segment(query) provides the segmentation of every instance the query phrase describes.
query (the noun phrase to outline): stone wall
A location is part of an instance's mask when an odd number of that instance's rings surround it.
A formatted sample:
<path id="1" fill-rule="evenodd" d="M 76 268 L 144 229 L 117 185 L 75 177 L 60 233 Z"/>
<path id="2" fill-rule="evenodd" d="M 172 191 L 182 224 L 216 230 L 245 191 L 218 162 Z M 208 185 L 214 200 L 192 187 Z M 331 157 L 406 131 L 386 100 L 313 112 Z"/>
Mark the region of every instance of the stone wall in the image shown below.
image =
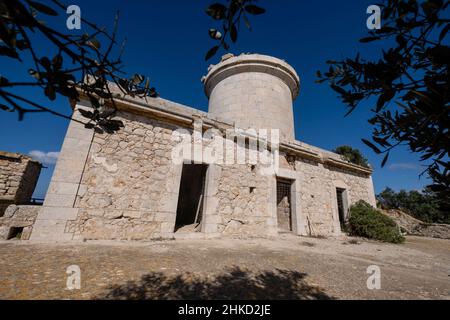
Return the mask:
<path id="1" fill-rule="evenodd" d="M 173 236 L 182 166 L 172 162 L 172 152 L 178 141 L 173 139 L 172 132 L 181 126 L 125 112 L 120 112 L 119 117 L 125 125 L 124 129 L 114 134 L 94 134 L 78 193 L 73 207 L 78 208 L 78 216 L 67 224 L 66 232 L 74 234 L 74 239 L 117 239 L 140 240 Z M 216 164 L 210 166 L 209 172 L 214 168 L 214 174 L 208 174 L 208 214 L 204 213 L 206 226 L 202 231 L 210 235 L 241 237 L 275 236 L 277 232 L 276 209 L 272 210 L 268 204 L 276 202 L 276 195 L 272 194 L 274 177 L 260 174 L 258 167 L 247 164 Z M 373 196 L 370 175 L 355 172 L 298 157 L 288 160 L 285 154 L 280 157 L 280 168 L 300 177 L 294 195 L 297 209 L 291 211 L 296 217 L 298 227 L 294 231 L 299 234 L 328 235 L 340 233 L 336 194 L 336 187 L 347 189 L 349 205 L 361 199 L 373 203 Z M 186 126 L 185 130 L 193 131 Z"/>
<path id="2" fill-rule="evenodd" d="M 171 139 L 172 132 L 177 126 L 166 124 L 140 116 L 126 113 L 121 113 L 118 118 L 123 121 L 125 125 L 124 129 L 114 134 L 95 134 L 88 157 L 85 171 L 82 178 L 82 190 L 76 198 L 75 207 L 80 208 L 77 219 L 69 224 L 68 231 L 74 233 L 75 238 L 84 239 L 127 239 L 132 240 L 149 239 L 159 237 L 162 233 L 174 231 L 167 227 L 167 221 L 175 217 L 168 207 L 176 205 L 165 197 L 169 194 L 177 192 L 170 183 L 170 177 L 176 174 L 176 169 L 171 162 L 171 152 L 175 143 Z"/>
<path id="3" fill-rule="evenodd" d="M 9 204 L 26 204 L 30 202 L 33 193 L 42 167 L 40 163 L 31 159 L 30 157 L 20 154 L 0 151 L 0 215 L 1 217 Z"/>
<path id="4" fill-rule="evenodd" d="M 32 239 L 61 241 L 90 239 L 145 240 L 180 237 L 181 233 L 174 233 L 182 168 L 182 163 L 174 163 L 171 155 L 181 140 L 173 138 L 173 131 L 182 128 L 191 134 L 200 118 L 192 117 L 191 122 L 179 123 L 161 118 L 119 110 L 118 118 L 124 122 L 124 128 L 113 134 L 95 133 L 75 122 L 71 122 L 43 207 L 36 221 Z M 241 164 L 209 164 L 206 179 L 205 207 L 200 231 L 194 234 L 203 237 L 230 236 L 235 237 L 259 237 L 276 236 L 278 231 L 276 195 L 276 177 L 292 180 L 291 200 L 292 224 L 293 233 L 301 235 L 335 235 L 340 233 L 336 194 L 336 187 L 347 190 L 349 205 L 361 199 L 374 204 L 373 188 L 369 170 L 347 170 L 326 160 L 327 156 L 319 149 L 312 148 L 302 150 L 315 155 L 310 160 L 298 154 L 281 152 L 280 169 L 276 176 L 261 174 L 259 165 Z M 236 142 L 231 143 L 236 149 Z"/>
<path id="5" fill-rule="evenodd" d="M 7 240 L 10 234 L 12 228 L 23 228 L 21 235 L 21 240 L 28 240 L 31 234 L 32 229 L 36 218 L 41 206 L 23 205 L 13 205 L 8 206 L 5 212 L 3 217 L 0 217 L 0 240 Z"/>
<path id="6" fill-rule="evenodd" d="M 221 166 L 220 175 L 217 176 L 218 182 L 218 188 L 216 196 L 218 200 L 217 212 L 219 217 L 218 221 L 217 232 L 224 235 L 229 235 L 237 237 L 253 237 L 274 235 L 275 219 L 276 212 L 268 212 L 267 205 L 267 201 L 270 197 L 269 177 L 259 174 L 257 168 L 252 169 L 252 165 L 239 165 L 225 165 Z"/>
<path id="7" fill-rule="evenodd" d="M 69 223 L 68 232 L 74 232 L 74 239 L 124 239 L 139 240 L 173 236 L 181 171 L 181 165 L 172 163 L 172 151 L 178 142 L 172 138 L 172 132 L 180 127 L 129 113 L 121 113 L 119 117 L 125 124 L 124 130 L 114 134 L 95 134 L 89 154 L 79 193 L 74 206 L 79 209 L 77 219 Z M 216 203 L 208 205 L 211 214 L 206 217 L 209 227 L 208 233 L 241 236 L 264 236 L 268 234 L 268 223 L 272 227 L 275 223 L 271 214 L 267 212 L 267 200 L 269 196 L 268 177 L 260 175 L 251 165 L 237 165 L 215 165 L 213 178 L 209 179 L 209 196 L 214 198 Z M 209 169 L 210 177 L 213 170 Z"/>
<path id="8" fill-rule="evenodd" d="M 329 165 L 324 164 L 317 160 L 288 156 L 282 153 L 279 167 L 296 172 L 300 181 L 299 200 L 301 208 L 301 214 L 304 219 L 304 225 L 307 234 L 315 236 L 321 236 L 337 235 L 341 233 L 340 227 L 336 193 L 336 188 L 341 188 L 347 190 L 347 196 L 348 206 L 361 200 L 363 200 L 375 206 L 375 204 L 372 180 L 369 174 L 365 174 Z"/>
<path id="9" fill-rule="evenodd" d="M 216 66 L 211 66 L 203 79 L 205 92 L 210 99 L 208 113 L 159 98 L 143 98 L 126 96 L 114 85 L 109 86 L 116 99 L 117 119 L 123 121 L 125 127 L 113 135 L 87 129 L 78 121 L 71 121 L 42 209 L 38 215 L 31 239 L 38 240 L 128 239 L 133 240 L 179 237 L 190 228 L 180 228 L 181 232 L 174 232 L 183 163 L 174 161 L 172 156 L 180 142 L 172 138 L 174 130 L 185 129 L 196 151 L 200 141 L 204 146 L 210 142 L 201 135 L 212 128 L 224 136 L 230 130 L 250 140 L 256 133 L 242 133 L 243 129 L 280 129 L 280 171 L 268 173 L 267 168 L 252 164 L 226 164 L 194 158 L 195 162 L 207 164 L 201 228 L 195 234 L 201 237 L 229 236 L 238 237 L 276 236 L 278 231 L 277 212 L 277 177 L 291 181 L 290 207 L 292 232 L 299 235 L 322 235 L 341 234 L 335 188 L 345 189 L 346 205 L 362 199 L 374 205 L 375 201 L 370 168 L 362 168 L 344 161 L 338 155 L 295 141 L 292 102 L 299 95 L 300 81 L 294 69 L 283 60 L 263 55 L 245 54 L 235 57 L 228 53 Z M 89 98 L 74 105 L 73 119 L 84 121 L 77 109 L 90 109 Z M 234 149 L 243 149 L 246 144 L 227 137 L 227 145 Z M 274 152 L 279 142 L 265 141 L 265 145 Z"/>

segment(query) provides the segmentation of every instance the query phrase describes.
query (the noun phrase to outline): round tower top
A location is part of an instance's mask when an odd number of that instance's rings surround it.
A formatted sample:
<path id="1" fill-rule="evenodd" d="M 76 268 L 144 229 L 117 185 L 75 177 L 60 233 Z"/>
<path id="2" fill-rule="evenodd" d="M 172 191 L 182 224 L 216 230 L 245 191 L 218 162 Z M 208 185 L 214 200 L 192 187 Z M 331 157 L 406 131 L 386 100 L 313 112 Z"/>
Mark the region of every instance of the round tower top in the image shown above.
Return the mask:
<path id="1" fill-rule="evenodd" d="M 300 79 L 294 68 L 284 61 L 280 59 L 265 55 L 255 54 L 242 54 L 238 56 L 234 56 L 233 54 L 225 54 L 217 65 L 211 65 L 208 69 L 208 74 L 203 77 L 204 89 L 207 96 L 209 98 L 212 91 L 217 84 L 223 80 L 235 74 L 251 72 L 259 72 L 269 74 L 279 78 L 288 86 L 291 92 L 293 101 L 298 96 L 300 88 Z"/>

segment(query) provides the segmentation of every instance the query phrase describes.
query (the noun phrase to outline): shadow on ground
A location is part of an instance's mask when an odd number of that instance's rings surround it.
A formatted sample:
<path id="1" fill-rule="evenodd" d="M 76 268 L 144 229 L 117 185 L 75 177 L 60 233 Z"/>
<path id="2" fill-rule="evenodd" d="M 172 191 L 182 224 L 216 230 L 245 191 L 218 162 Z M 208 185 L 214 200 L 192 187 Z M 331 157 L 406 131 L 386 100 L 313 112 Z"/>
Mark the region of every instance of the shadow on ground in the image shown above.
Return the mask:
<path id="1" fill-rule="evenodd" d="M 212 300 L 223 299 L 249 299 L 270 299 L 274 300 L 295 299 L 307 299 L 311 300 L 322 299 L 333 299 L 318 288 L 308 285 L 304 279 L 306 274 L 295 271 L 286 270 L 266 271 L 255 273 L 237 267 L 233 267 L 220 274 L 206 277 L 190 273 L 172 276 L 167 276 L 162 273 L 154 272 L 145 275 L 138 281 L 131 281 L 123 285 L 116 285 L 109 288 L 106 294 L 95 299 L 134 299 L 138 300 L 151 299 L 179 299 L 183 300 L 198 299 L 208 299 Z"/>

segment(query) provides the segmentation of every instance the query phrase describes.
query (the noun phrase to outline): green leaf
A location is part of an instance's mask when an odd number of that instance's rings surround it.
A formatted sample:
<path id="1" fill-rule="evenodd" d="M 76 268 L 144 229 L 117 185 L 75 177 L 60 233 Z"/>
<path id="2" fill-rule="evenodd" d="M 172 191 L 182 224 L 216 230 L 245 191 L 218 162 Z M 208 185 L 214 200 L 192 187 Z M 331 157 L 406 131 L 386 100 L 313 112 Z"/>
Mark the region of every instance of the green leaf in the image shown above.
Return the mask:
<path id="1" fill-rule="evenodd" d="M 0 104 L 0 110 L 6 111 L 8 112 L 12 112 L 15 111 L 11 108 L 3 104 Z"/>
<path id="2" fill-rule="evenodd" d="M 385 105 L 388 102 L 395 96 L 395 91 L 393 90 L 387 90 L 387 91 L 380 95 L 377 101 L 376 112 L 378 113 Z"/>
<path id="3" fill-rule="evenodd" d="M 346 93 L 346 91 L 342 88 L 334 84 L 331 84 L 330 86 L 333 90 L 342 95 L 345 95 Z"/>
<path id="4" fill-rule="evenodd" d="M 9 84 L 9 80 L 6 78 L 2 76 L 0 76 L 0 87 L 5 85 Z"/>
<path id="5" fill-rule="evenodd" d="M 94 38 L 90 40 L 87 42 L 87 46 L 88 45 L 95 49 L 99 50 L 101 46 L 100 42 L 96 39 Z"/>
<path id="6" fill-rule="evenodd" d="M 205 57 L 205 60 L 208 60 L 215 55 L 220 47 L 219 45 L 212 47 L 207 53 Z"/>
<path id="7" fill-rule="evenodd" d="M 217 20 L 221 20 L 225 18 L 227 9 L 223 4 L 217 3 L 215 3 L 211 5 L 206 9 L 206 13 L 214 19 Z"/>
<path id="8" fill-rule="evenodd" d="M 381 152 L 379 148 L 377 147 L 371 142 L 365 139 L 361 139 L 363 143 L 370 147 L 375 153 L 380 154 L 381 154 Z"/>
<path id="9" fill-rule="evenodd" d="M 63 57 L 59 54 L 55 56 L 52 60 L 53 69 L 56 70 L 57 70 L 61 69 L 63 61 Z"/>
<path id="10" fill-rule="evenodd" d="M 365 43 L 373 41 L 378 40 L 381 38 L 379 37 L 366 37 L 364 38 L 363 38 L 359 40 L 361 43 Z"/>
<path id="11" fill-rule="evenodd" d="M 0 46 L 0 56 L 9 56 L 7 57 L 18 59 L 19 57 L 18 53 L 15 50 L 5 46 Z"/>
<path id="12" fill-rule="evenodd" d="M 255 5 L 250 4 L 246 6 L 245 5 L 245 10 L 249 13 L 254 15 L 258 15 L 263 14 L 267 11 L 266 10 L 262 8 Z"/>
<path id="13" fill-rule="evenodd" d="M 41 77 L 40 73 L 32 69 L 29 69 L 29 74 L 34 78 L 38 80 L 42 79 L 41 78 Z"/>
<path id="14" fill-rule="evenodd" d="M 51 67 L 51 63 L 49 59 L 47 58 L 49 57 L 44 57 L 40 59 L 39 62 L 46 70 L 49 70 Z"/>
<path id="15" fill-rule="evenodd" d="M 247 29 L 251 31 L 252 30 L 250 22 L 245 14 L 244 16 L 243 14 L 243 20 L 247 28 Z"/>
<path id="16" fill-rule="evenodd" d="M 218 30 L 214 29 L 209 29 L 209 33 L 208 31 L 210 37 L 215 40 L 220 40 L 222 37 L 222 35 Z"/>
<path id="17" fill-rule="evenodd" d="M 230 30 L 230 37 L 233 43 L 236 43 L 238 35 L 238 32 L 236 26 L 233 24 L 232 23 Z"/>
<path id="18" fill-rule="evenodd" d="M 383 168 L 387 162 L 387 161 L 389 157 L 389 151 L 385 156 L 381 164 L 382 169 Z"/>
<path id="19" fill-rule="evenodd" d="M 44 91 L 45 95 L 52 101 L 54 101 L 56 98 L 55 88 L 51 85 L 47 85 Z"/>
<path id="20" fill-rule="evenodd" d="M 16 47 L 20 50 L 24 50 L 29 48 L 29 43 L 27 41 L 23 40 L 18 40 L 16 43 Z"/>
<path id="21" fill-rule="evenodd" d="M 55 10 L 39 2 L 33 1 L 28 0 L 27 2 L 35 9 L 40 12 L 45 14 L 53 16 L 57 16 L 58 14 Z"/>
<path id="22" fill-rule="evenodd" d="M 92 119 L 94 115 L 91 111 L 87 111 L 83 109 L 78 109 L 78 110 L 83 117 L 87 118 Z"/>
<path id="23" fill-rule="evenodd" d="M 133 84 L 134 85 L 138 85 L 142 83 L 145 79 L 145 76 L 138 74 L 134 74 L 133 79 L 132 77 L 131 81 Z"/>
<path id="24" fill-rule="evenodd" d="M 390 33 L 396 31 L 396 29 L 392 27 L 388 26 L 383 26 L 381 29 L 377 30 L 376 31 L 377 34 Z"/>
<path id="25" fill-rule="evenodd" d="M 439 192 L 447 190 L 445 189 L 447 188 L 443 185 L 435 184 L 431 185 L 429 185 L 428 188 L 434 192 Z"/>

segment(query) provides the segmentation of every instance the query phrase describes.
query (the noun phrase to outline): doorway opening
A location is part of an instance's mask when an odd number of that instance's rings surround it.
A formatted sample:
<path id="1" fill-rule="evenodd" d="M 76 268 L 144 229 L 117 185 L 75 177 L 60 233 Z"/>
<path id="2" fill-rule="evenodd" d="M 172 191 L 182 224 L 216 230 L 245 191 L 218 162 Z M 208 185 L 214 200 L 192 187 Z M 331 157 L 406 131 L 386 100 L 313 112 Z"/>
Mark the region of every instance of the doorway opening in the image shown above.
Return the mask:
<path id="1" fill-rule="evenodd" d="M 204 164 L 183 164 L 180 187 L 176 217 L 175 229 L 174 232 L 199 232 L 201 228 L 201 223 L 203 215 L 205 188 L 206 174 L 208 166 Z"/>
<path id="2" fill-rule="evenodd" d="M 347 213 L 348 209 L 347 196 L 346 190 L 341 188 L 336 188 L 337 202 L 339 220 L 342 232 L 343 231 L 345 230 L 345 226 L 347 222 Z"/>
<path id="3" fill-rule="evenodd" d="M 7 240 L 16 239 L 21 239 L 24 228 L 25 227 L 11 227 L 7 237 Z"/>
<path id="4" fill-rule="evenodd" d="M 291 195 L 292 181 L 290 180 L 277 178 L 277 217 L 278 227 L 279 231 L 284 232 L 292 232 L 292 206 Z"/>

